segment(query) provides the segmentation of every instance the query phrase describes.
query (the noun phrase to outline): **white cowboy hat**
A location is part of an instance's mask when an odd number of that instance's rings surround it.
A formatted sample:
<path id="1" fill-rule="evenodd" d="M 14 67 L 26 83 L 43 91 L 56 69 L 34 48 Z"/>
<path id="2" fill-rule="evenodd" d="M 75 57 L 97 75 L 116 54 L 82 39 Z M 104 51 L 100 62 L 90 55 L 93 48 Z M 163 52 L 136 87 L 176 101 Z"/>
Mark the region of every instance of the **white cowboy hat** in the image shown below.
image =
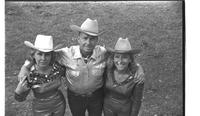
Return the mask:
<path id="1" fill-rule="evenodd" d="M 40 35 L 37 35 L 35 41 L 33 45 L 32 43 L 28 41 L 24 41 L 24 44 L 29 47 L 33 49 L 34 49 L 44 52 L 50 52 L 55 50 L 61 47 L 60 43 L 58 46 L 54 47 L 53 46 L 53 37 L 52 36 L 42 35 L 38 34 Z"/>
<path id="2" fill-rule="evenodd" d="M 88 18 L 82 23 L 81 27 L 80 27 L 76 25 L 70 25 L 70 27 L 72 30 L 82 32 L 88 34 L 92 36 L 98 36 L 102 34 L 104 32 L 100 32 L 99 34 L 98 24 L 97 20 L 92 20 L 89 18 Z"/>
<path id="3" fill-rule="evenodd" d="M 141 49 L 132 49 L 130 42 L 128 38 L 124 39 L 120 37 L 116 43 L 114 49 L 112 48 L 107 47 L 106 49 L 110 52 L 119 53 L 126 53 L 137 54 L 141 52 Z"/>

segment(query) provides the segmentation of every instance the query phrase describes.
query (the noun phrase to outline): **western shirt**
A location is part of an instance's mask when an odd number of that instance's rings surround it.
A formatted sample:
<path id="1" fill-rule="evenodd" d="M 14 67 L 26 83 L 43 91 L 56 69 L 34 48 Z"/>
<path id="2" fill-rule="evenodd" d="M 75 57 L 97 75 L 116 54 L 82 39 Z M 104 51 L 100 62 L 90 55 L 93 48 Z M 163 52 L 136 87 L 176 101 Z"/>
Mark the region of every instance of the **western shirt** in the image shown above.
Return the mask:
<path id="1" fill-rule="evenodd" d="M 80 52 L 80 46 L 78 45 L 69 47 L 66 47 L 61 49 L 57 51 L 57 60 L 58 62 L 66 67 L 66 83 L 68 88 L 72 91 L 79 94 L 85 94 L 93 92 L 99 88 L 101 88 L 103 85 L 103 76 L 104 70 L 106 66 L 106 58 L 105 56 L 106 50 L 104 47 L 97 45 L 94 49 L 92 54 L 90 58 L 88 58 L 87 63 L 84 62 L 84 58 L 82 56 Z"/>

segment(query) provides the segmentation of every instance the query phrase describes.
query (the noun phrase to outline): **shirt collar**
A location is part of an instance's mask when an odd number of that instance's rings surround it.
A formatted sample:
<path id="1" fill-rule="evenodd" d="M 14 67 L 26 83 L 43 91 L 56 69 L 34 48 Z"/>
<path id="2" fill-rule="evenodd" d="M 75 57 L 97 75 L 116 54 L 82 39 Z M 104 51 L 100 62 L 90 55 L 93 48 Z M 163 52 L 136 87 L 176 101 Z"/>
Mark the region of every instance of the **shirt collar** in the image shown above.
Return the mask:
<path id="1" fill-rule="evenodd" d="M 74 58 L 75 59 L 83 57 L 82 56 L 80 52 L 80 46 L 75 46 L 73 51 L 74 51 L 73 59 Z"/>
<path id="2" fill-rule="evenodd" d="M 75 48 L 74 46 L 74 57 L 73 58 L 75 59 L 82 58 L 82 56 L 80 50 L 80 46 L 76 46 Z M 95 59 L 96 60 L 99 54 L 98 53 L 98 48 L 96 45 L 93 51 L 93 55 L 92 53 L 91 58 Z"/>

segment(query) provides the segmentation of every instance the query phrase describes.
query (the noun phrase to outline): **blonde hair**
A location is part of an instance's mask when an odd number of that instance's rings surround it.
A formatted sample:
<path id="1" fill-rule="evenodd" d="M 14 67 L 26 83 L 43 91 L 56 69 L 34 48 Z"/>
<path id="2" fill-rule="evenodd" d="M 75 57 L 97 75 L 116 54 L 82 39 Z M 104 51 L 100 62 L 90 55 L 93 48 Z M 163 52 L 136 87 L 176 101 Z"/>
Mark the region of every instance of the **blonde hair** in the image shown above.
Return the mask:
<path id="1" fill-rule="evenodd" d="M 28 54 L 27 59 L 28 60 L 32 62 L 34 64 L 36 64 L 35 57 L 34 59 L 34 54 L 35 54 L 37 50 L 33 49 L 31 49 Z M 53 51 L 51 51 L 51 58 L 49 66 L 50 64 L 50 66 L 54 64 L 53 63 L 55 62 L 55 52 Z"/>

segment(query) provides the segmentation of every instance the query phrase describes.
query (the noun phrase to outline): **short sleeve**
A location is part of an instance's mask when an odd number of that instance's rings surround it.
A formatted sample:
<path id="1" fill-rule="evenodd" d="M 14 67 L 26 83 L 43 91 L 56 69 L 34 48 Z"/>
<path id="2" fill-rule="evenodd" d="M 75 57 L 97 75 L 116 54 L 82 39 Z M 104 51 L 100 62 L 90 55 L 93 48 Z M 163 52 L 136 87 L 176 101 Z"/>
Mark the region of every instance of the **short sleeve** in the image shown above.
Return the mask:
<path id="1" fill-rule="evenodd" d="M 55 51 L 55 59 L 59 64 L 64 65 L 65 65 L 65 59 L 67 55 L 69 52 L 69 48 L 67 47 L 63 48 L 58 50 L 60 51 Z"/>

